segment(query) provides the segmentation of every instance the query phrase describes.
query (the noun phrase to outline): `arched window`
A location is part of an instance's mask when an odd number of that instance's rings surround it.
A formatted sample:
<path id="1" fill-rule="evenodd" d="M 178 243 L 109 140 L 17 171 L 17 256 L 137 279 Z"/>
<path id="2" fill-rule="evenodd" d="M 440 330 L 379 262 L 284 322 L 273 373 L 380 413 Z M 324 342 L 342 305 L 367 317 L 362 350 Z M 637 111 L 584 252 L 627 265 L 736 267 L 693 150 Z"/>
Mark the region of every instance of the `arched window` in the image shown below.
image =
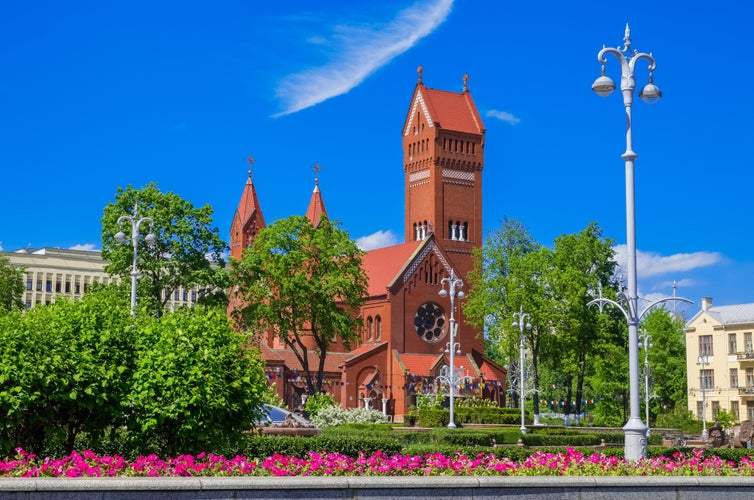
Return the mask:
<path id="1" fill-rule="evenodd" d="M 373 336 L 373 327 L 374 327 L 373 323 L 373 319 L 370 315 L 367 319 L 366 326 L 367 326 L 366 339 L 368 341 L 372 340 Z"/>
<path id="2" fill-rule="evenodd" d="M 375 338 L 376 342 L 381 340 L 382 332 L 382 325 L 381 318 L 378 314 L 375 318 Z"/>

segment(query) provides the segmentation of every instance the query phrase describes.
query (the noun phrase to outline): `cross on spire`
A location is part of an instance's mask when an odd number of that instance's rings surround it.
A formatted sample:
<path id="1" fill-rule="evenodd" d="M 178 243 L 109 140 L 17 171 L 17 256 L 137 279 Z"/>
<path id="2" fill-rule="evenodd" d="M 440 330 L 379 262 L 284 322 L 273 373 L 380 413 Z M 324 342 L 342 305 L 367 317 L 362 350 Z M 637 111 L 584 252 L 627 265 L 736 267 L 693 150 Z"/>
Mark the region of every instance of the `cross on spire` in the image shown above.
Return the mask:
<path id="1" fill-rule="evenodd" d="M 465 73 L 463 76 L 463 90 L 464 92 L 468 92 L 468 83 L 469 77 L 468 73 Z"/>
<path id="2" fill-rule="evenodd" d="M 319 186 L 318 185 L 319 176 L 318 178 L 319 171 L 323 168 L 318 165 L 318 162 L 315 162 L 315 165 L 312 167 L 315 172 L 315 185 Z"/>
<path id="3" fill-rule="evenodd" d="M 421 65 L 419 65 L 417 69 L 418 77 L 418 84 L 423 84 L 423 66 Z"/>

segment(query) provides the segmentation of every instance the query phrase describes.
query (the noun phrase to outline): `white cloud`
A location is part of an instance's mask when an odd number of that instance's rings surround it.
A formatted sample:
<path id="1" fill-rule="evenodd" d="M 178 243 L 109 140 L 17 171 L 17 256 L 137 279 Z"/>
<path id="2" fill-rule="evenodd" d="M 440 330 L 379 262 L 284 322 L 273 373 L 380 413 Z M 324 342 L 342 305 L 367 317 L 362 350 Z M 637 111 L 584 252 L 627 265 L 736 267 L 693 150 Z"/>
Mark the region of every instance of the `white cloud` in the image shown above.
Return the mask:
<path id="1" fill-rule="evenodd" d="M 389 246 L 397 244 L 398 240 L 397 236 L 391 230 L 384 231 L 380 230 L 369 235 L 357 238 L 356 243 L 359 248 L 366 251 Z"/>
<path id="2" fill-rule="evenodd" d="M 0 251 L 3 251 L 4 250 L 2 245 L 2 241 L 0 241 Z"/>
<path id="3" fill-rule="evenodd" d="M 519 118 L 508 112 L 492 109 L 486 112 L 486 116 L 495 118 L 508 123 L 512 125 L 518 124 L 521 120 Z"/>
<path id="4" fill-rule="evenodd" d="M 70 247 L 68 249 L 75 250 L 94 251 L 98 251 L 95 244 L 90 243 L 87 243 L 83 244 L 77 244 Z"/>
<path id="5" fill-rule="evenodd" d="M 274 116 L 287 115 L 315 105 L 333 97 L 347 93 L 362 82 L 373 73 L 396 57 L 410 49 L 423 38 L 432 33 L 449 16 L 454 0 L 421 0 L 399 12 L 395 18 L 385 24 L 355 27 L 356 26 L 334 25 L 331 40 L 337 50 L 337 54 L 328 62 L 322 66 L 307 69 L 285 77 L 276 90 L 276 95 L 280 99 L 283 111 Z M 324 43 L 321 37 L 317 37 L 318 44 Z"/>
<path id="6" fill-rule="evenodd" d="M 717 252 L 704 252 L 682 253 L 665 256 L 656 253 L 637 251 L 637 273 L 642 279 L 654 276 L 661 275 L 673 272 L 686 271 L 710 266 L 721 262 L 724 260 L 722 255 Z M 627 248 L 625 244 L 621 244 L 614 247 L 616 253 L 615 260 L 624 270 L 627 269 Z"/>

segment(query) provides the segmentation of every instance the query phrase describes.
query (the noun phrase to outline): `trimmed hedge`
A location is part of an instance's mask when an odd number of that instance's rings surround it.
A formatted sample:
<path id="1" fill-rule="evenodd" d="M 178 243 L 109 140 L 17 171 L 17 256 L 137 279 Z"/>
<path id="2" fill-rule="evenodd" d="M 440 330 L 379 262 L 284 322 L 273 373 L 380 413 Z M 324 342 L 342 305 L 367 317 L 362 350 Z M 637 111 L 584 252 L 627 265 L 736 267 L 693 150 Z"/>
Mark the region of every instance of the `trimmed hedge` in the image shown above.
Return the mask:
<path id="1" fill-rule="evenodd" d="M 251 458 L 264 458 L 276 454 L 288 455 L 303 458 L 307 456 L 310 451 L 321 452 L 319 451 L 336 452 L 352 457 L 357 457 L 360 452 L 370 455 L 378 451 L 391 455 L 401 453 L 403 446 L 401 442 L 395 439 L 380 437 L 336 437 L 324 436 L 306 437 L 255 435 L 247 439 L 238 453 Z"/>
<path id="2" fill-rule="evenodd" d="M 454 410 L 454 417 L 455 423 L 461 425 L 469 423 L 478 424 L 515 424 L 520 423 L 520 410 L 512 408 L 480 407 L 456 407 Z M 443 427 L 447 426 L 450 420 L 450 414 L 449 410 L 424 408 L 420 409 L 416 412 L 416 425 L 423 427 Z M 528 424 L 532 423 L 531 416 L 527 413 L 524 420 Z"/>

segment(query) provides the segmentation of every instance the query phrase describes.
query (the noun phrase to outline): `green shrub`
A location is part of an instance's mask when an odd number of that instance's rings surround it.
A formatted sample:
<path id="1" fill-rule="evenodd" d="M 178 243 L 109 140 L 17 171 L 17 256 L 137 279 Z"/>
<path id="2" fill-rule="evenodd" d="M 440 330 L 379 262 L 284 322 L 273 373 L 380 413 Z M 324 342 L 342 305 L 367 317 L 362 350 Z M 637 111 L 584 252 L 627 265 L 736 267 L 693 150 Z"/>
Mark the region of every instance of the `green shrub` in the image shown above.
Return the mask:
<path id="1" fill-rule="evenodd" d="M 305 405 L 305 411 L 311 416 L 315 416 L 321 409 L 338 405 L 332 395 L 325 393 L 318 393 L 307 397 Z"/>

